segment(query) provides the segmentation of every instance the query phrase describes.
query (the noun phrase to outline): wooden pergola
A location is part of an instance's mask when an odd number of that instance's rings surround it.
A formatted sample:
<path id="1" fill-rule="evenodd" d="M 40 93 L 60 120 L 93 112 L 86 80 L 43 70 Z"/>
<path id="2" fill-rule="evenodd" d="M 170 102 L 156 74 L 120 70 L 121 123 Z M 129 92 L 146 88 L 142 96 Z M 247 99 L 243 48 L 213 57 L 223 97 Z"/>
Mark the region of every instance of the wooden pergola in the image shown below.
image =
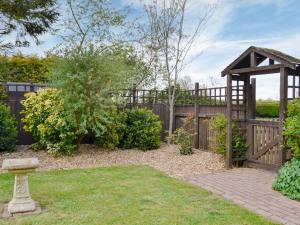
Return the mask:
<path id="1" fill-rule="evenodd" d="M 282 146 L 284 139 L 282 134 L 283 130 L 283 123 L 286 117 L 287 104 L 288 100 L 292 99 L 299 98 L 300 88 L 300 59 L 299 59 L 276 50 L 251 46 L 221 72 L 221 76 L 227 76 L 227 117 L 228 121 L 227 128 L 227 146 L 226 165 L 228 169 L 232 168 L 233 161 L 232 156 L 233 152 L 232 147 L 232 127 L 233 121 L 239 124 L 240 130 L 244 132 L 248 144 L 247 157 L 248 165 L 256 165 L 271 168 L 277 168 L 285 162 L 286 158 L 286 152 Z M 255 79 L 251 79 L 251 76 L 269 74 L 273 74 L 276 73 L 280 75 L 280 110 L 278 122 L 266 121 L 259 121 L 255 120 Z"/>

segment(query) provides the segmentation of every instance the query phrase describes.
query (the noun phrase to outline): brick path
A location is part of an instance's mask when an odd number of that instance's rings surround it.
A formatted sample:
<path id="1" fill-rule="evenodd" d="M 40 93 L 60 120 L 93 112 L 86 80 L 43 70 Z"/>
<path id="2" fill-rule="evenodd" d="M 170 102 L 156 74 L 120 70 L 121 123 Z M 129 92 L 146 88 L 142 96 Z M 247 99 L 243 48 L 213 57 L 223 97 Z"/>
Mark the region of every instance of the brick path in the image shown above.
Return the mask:
<path id="1" fill-rule="evenodd" d="M 207 174 L 198 175 L 187 177 L 188 181 L 222 196 L 242 206 L 275 222 L 290 225 L 300 225 L 300 203 L 289 199 L 285 197 L 271 188 L 275 175 L 275 173 L 267 171 L 245 168 L 231 170 Z"/>

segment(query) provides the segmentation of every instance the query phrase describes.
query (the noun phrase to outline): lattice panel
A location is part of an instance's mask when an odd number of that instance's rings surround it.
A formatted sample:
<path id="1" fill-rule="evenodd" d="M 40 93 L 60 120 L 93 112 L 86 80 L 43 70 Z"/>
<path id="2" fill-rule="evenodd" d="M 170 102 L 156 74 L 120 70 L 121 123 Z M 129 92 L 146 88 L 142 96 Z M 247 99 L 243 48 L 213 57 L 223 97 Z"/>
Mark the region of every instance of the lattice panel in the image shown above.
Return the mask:
<path id="1" fill-rule="evenodd" d="M 235 80 L 233 81 L 232 94 L 232 104 L 233 118 L 231 119 L 237 120 L 241 120 L 245 119 L 246 111 L 246 107 L 245 88 L 244 81 L 239 80 Z"/>
<path id="2" fill-rule="evenodd" d="M 288 100 L 292 100 L 300 97 L 300 76 L 298 75 L 289 75 L 288 78 Z"/>

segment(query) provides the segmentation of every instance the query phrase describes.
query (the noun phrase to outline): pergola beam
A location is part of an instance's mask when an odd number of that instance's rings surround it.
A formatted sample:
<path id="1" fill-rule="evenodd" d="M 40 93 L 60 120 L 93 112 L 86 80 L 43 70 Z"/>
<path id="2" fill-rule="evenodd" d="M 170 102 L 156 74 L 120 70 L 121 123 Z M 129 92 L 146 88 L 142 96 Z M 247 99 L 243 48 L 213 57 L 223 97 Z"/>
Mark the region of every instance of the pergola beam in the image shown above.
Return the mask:
<path id="1" fill-rule="evenodd" d="M 252 67 L 229 70 L 230 74 L 245 74 L 257 75 L 264 74 L 279 73 L 280 72 L 280 68 L 282 68 L 285 66 L 282 64 L 273 64 L 275 65 L 271 65 L 256 67 Z"/>

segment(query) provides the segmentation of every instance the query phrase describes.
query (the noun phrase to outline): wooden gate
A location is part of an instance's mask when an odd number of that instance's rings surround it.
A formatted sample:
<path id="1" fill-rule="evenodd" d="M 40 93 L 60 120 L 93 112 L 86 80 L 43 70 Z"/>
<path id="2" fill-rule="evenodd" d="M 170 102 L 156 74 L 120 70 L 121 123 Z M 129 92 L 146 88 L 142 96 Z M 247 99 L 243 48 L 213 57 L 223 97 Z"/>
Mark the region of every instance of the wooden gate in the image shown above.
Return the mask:
<path id="1" fill-rule="evenodd" d="M 278 169 L 280 166 L 280 148 L 279 144 L 280 130 L 280 123 L 276 121 L 267 121 L 251 120 L 247 120 L 248 140 L 249 148 L 248 146 L 247 157 L 248 165 L 253 167 L 257 167 L 273 169 Z"/>

